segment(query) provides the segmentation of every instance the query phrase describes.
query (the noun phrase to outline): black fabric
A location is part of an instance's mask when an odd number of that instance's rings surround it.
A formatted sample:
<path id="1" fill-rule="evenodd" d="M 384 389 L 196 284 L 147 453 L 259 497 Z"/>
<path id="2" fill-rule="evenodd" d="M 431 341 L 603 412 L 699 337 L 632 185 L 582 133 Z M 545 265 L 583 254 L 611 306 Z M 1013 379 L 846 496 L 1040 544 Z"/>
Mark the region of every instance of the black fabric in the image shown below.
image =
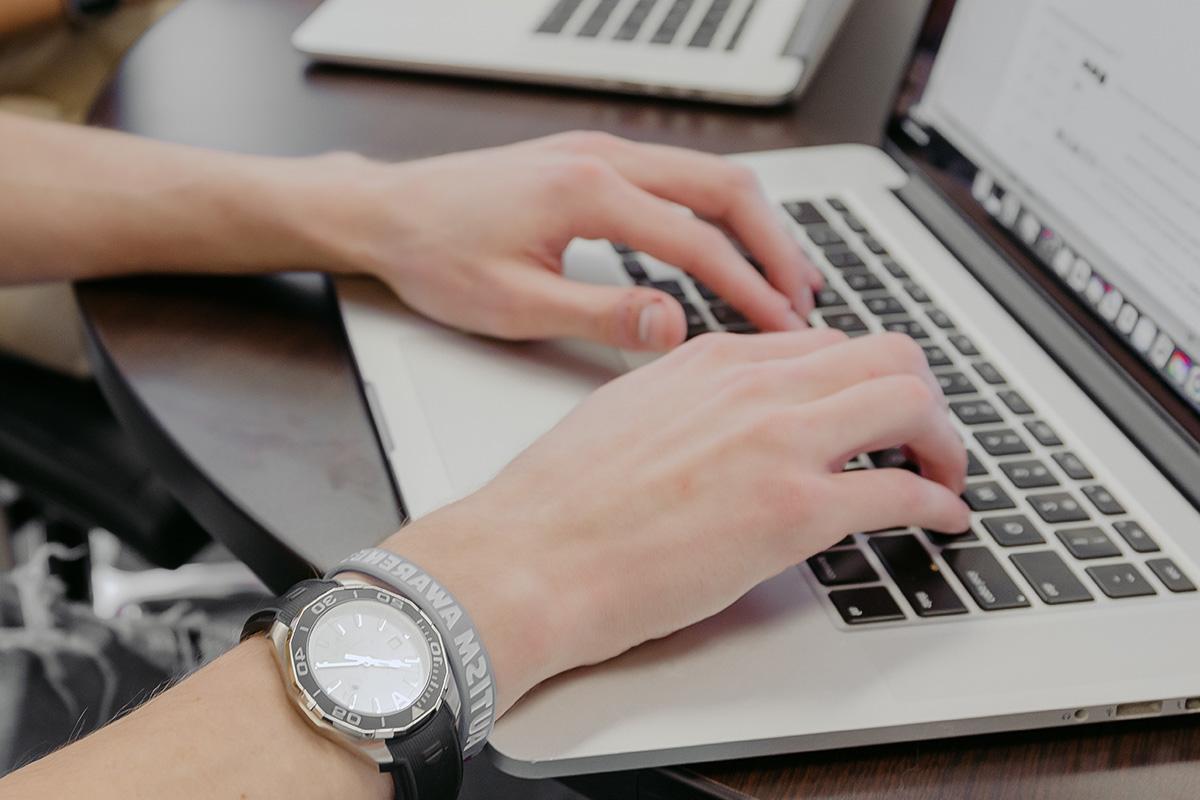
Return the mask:
<path id="1" fill-rule="evenodd" d="M 288 624 L 310 603 L 326 591 L 340 585 L 333 581 L 310 579 L 299 583 L 284 595 L 270 600 L 254 611 L 243 626 L 241 637 L 243 641 L 253 635 L 267 632 L 276 619 Z"/>
<path id="2" fill-rule="evenodd" d="M 394 761 L 390 769 L 380 768 L 392 772 L 396 789 L 395 800 L 456 800 L 462 787 L 463 771 L 462 749 L 459 742 L 455 717 L 449 707 L 444 702 L 433 717 L 416 730 L 388 741 L 387 745 Z"/>
<path id="3" fill-rule="evenodd" d="M 158 566 L 173 568 L 187 562 L 210 538 L 176 500 L 118 424 L 98 388 L 93 383 L 64 376 L 0 353 L 0 474 L 21 486 L 31 512 L 43 505 L 62 518 L 82 528 L 104 527 Z"/>

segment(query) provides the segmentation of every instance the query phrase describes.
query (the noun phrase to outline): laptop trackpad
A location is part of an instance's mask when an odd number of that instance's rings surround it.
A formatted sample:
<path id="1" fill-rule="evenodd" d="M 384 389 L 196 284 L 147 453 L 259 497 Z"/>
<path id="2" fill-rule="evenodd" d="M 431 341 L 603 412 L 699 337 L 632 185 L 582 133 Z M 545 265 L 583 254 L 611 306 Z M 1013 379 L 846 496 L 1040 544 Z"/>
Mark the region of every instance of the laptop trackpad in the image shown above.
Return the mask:
<path id="1" fill-rule="evenodd" d="M 470 336 L 431 325 L 405 325 L 399 349 L 414 386 L 422 414 L 440 454 L 454 497 L 460 497 L 484 485 L 507 463 L 560 420 L 597 387 L 626 370 L 617 350 L 581 342 L 507 343 Z M 404 430 L 412 421 L 390 415 L 399 458 L 403 459 Z"/>

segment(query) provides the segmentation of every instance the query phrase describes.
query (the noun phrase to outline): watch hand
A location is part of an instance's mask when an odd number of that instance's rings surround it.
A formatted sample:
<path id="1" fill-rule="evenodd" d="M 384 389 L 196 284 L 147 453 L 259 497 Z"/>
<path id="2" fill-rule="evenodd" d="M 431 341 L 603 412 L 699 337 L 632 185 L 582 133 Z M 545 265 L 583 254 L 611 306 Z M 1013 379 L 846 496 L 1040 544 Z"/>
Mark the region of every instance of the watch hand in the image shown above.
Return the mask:
<path id="1" fill-rule="evenodd" d="M 419 659 L 413 658 L 389 660 L 348 653 L 343 658 L 363 666 L 383 667 L 399 669 L 405 668 L 409 668 L 419 663 Z"/>
<path id="2" fill-rule="evenodd" d="M 318 668 L 348 667 L 357 666 L 365 666 L 361 661 L 343 661 L 341 662 L 318 662 L 314 665 Z"/>

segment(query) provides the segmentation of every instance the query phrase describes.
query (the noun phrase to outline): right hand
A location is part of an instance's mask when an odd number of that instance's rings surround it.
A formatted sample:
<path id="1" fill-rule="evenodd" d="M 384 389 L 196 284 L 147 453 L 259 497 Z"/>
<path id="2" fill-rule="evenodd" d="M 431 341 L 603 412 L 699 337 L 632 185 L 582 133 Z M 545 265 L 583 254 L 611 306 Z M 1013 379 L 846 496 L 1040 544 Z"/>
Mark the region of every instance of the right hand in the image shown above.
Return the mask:
<path id="1" fill-rule="evenodd" d="M 888 334 L 850 340 L 829 329 L 751 336 L 706 334 L 649 365 L 603 386 L 480 492 L 408 528 L 383 543 L 439 576 L 473 614 L 491 653 L 503 708 L 540 681 L 566 669 L 608 659 L 644 641 L 668 634 L 723 610 L 753 587 L 853 532 L 912 525 L 951 533 L 969 527 L 969 511 L 959 496 L 965 485 L 966 455 L 920 346 L 904 335 Z M 841 472 L 847 459 L 860 452 L 906 445 L 921 467 L 921 476 L 895 468 Z"/>

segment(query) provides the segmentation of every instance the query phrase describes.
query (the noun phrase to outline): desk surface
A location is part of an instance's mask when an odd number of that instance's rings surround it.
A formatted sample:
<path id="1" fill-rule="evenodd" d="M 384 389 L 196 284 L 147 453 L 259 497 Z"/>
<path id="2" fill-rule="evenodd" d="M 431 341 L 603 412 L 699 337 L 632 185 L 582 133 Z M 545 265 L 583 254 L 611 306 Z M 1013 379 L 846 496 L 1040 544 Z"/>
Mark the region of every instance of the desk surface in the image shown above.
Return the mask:
<path id="1" fill-rule="evenodd" d="M 103 381 L 119 412 L 190 509 L 276 587 L 392 531 L 399 521 L 396 499 L 354 380 L 353 369 L 325 283 L 311 275 L 279 278 L 189 278 L 110 281 L 79 287 Z M 130 55 L 93 115 L 97 123 L 154 137 L 245 152 L 300 154 L 350 148 L 383 159 L 403 159 L 508 142 L 571 128 L 601 129 L 631 137 L 727 152 L 845 141 L 874 142 L 922 9 L 920 2 L 859 2 L 806 97 L 793 107 L 774 110 L 739 110 L 553 90 L 308 66 L 288 45 L 289 34 L 318 0 L 190 0 L 162 22 Z M 1200 728 L 1189 721 L 1096 728 L 1071 734 L 1037 733 L 726 763 L 578 781 L 578 787 L 598 797 L 852 798 L 1195 797 L 1200 785 Z"/>

